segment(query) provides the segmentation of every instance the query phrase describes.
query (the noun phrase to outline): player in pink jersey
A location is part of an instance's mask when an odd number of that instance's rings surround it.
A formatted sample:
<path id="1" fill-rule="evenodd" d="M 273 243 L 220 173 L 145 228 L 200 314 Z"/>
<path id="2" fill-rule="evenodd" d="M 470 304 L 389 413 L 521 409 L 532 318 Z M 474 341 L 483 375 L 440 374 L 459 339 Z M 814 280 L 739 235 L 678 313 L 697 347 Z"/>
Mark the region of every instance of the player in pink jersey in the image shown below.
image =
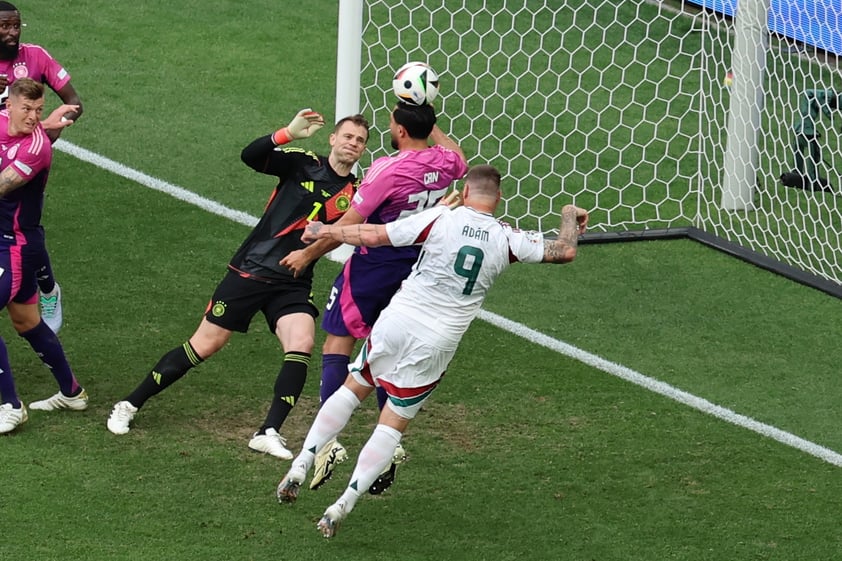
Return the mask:
<path id="1" fill-rule="evenodd" d="M 7 309 L 14 328 L 30 345 L 57 380 L 60 391 L 52 397 L 30 404 L 30 408 L 45 410 L 63 409 L 80 410 L 87 408 L 88 396 L 78 383 L 67 361 L 57 336 L 44 322 L 38 311 L 36 270 L 44 235 L 40 223 L 44 192 L 52 160 L 51 142 L 39 121 L 44 107 L 44 85 L 28 78 L 20 78 L 11 87 L 5 110 L 0 111 L 0 304 Z M 5 344 L 0 337 L 0 433 L 9 432 L 28 419 L 27 410 L 18 396 Z M 47 119 L 53 127 L 65 111 L 72 110 L 72 106 L 63 105 Z"/>
<path id="2" fill-rule="evenodd" d="M 0 93 L 0 104 L 8 97 L 9 86 L 17 79 L 27 77 L 49 86 L 64 103 L 75 107 L 64 115 L 65 119 L 75 122 L 83 112 L 82 103 L 71 82 L 71 76 L 43 47 L 34 44 L 20 43 L 20 37 L 22 24 L 20 14 L 16 7 L 8 2 L 0 1 Z M 47 324 L 57 333 L 62 324 L 61 289 L 54 277 L 48 252 L 45 245 L 38 267 L 38 280 L 40 295 L 41 314 Z M 53 128 L 45 131 L 51 140 L 55 141 L 61 133 L 61 128 Z"/>
<path id="3" fill-rule="evenodd" d="M 365 491 L 392 460 L 392 454 L 409 424 L 441 380 L 464 334 L 477 314 L 493 282 L 513 263 L 569 263 L 577 256 L 579 234 L 584 233 L 588 220 L 588 212 L 571 204 L 563 206 L 557 239 L 547 239 L 541 232 L 517 230 L 495 219 L 494 213 L 501 199 L 500 173 L 493 166 L 481 165 L 472 168 L 467 174 L 463 191 L 464 206 L 451 210 L 443 204 L 388 224 L 368 224 L 342 227 L 311 222 L 301 240 L 331 239 L 368 247 L 421 245 L 422 252 L 411 273 L 376 322 L 345 382 L 322 406 L 306 438 L 301 451 L 278 487 L 277 496 L 281 503 L 294 503 L 308 471 L 314 465 L 315 452 L 337 436 L 361 402 L 378 387 L 386 390 L 388 400 L 369 439 L 362 449 L 346 490 L 337 501 L 327 508 L 317 527 L 324 537 L 332 537 Z"/>
<path id="4" fill-rule="evenodd" d="M 376 159 L 367 171 L 349 210 L 338 223 L 345 224 L 384 224 L 437 205 L 448 191 L 453 181 L 462 177 L 467 170 L 466 158 L 458 145 L 437 126 L 435 110 L 429 105 L 419 106 L 398 102 L 390 115 L 391 146 L 399 153 Z M 321 327 L 328 333 L 322 351 L 322 372 L 320 395 L 322 403 L 342 385 L 347 375 L 350 356 L 357 341 L 367 337 L 375 321 L 409 273 L 419 254 L 419 247 L 357 248 L 345 263 L 343 270 L 336 278 L 327 302 Z M 335 466 L 347 458 L 347 452 L 341 444 L 331 441 L 319 455 L 310 489 L 316 489 L 329 479 Z M 300 251 L 292 253 L 282 262 L 294 270 L 304 270 L 308 262 L 341 245 L 333 240 L 321 240 Z M 393 482 L 397 466 L 406 456 L 401 446 L 396 450 L 394 462 L 370 490 L 374 494 L 382 493 Z M 381 408 L 385 402 L 385 393 L 378 392 L 378 401 Z"/>

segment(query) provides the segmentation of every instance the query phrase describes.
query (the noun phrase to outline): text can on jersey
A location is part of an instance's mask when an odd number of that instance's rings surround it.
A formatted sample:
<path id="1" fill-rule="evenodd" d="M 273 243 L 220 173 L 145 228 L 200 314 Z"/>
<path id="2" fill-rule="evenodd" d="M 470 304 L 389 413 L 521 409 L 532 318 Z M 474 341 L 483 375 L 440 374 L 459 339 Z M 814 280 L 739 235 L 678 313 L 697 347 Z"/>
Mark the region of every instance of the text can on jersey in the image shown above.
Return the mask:
<path id="1" fill-rule="evenodd" d="M 435 99 L 439 90 L 439 76 L 428 64 L 421 62 L 408 62 L 396 71 L 393 81 L 393 91 L 400 100 L 415 105 L 422 105 L 432 103 Z"/>

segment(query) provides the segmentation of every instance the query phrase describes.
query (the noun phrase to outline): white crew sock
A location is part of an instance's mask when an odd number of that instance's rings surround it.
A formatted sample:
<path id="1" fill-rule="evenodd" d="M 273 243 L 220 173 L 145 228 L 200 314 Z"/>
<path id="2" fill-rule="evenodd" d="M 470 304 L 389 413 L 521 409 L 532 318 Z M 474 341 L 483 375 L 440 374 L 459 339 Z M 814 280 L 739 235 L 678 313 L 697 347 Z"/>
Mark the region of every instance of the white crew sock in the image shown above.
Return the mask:
<path id="1" fill-rule="evenodd" d="M 337 502 L 343 502 L 345 513 L 350 512 L 354 507 L 360 495 L 368 490 L 377 478 L 391 462 L 395 449 L 400 442 L 402 434 L 398 431 L 384 424 L 377 424 L 371 436 L 360 452 L 357 464 L 350 480 L 350 484 Z"/>

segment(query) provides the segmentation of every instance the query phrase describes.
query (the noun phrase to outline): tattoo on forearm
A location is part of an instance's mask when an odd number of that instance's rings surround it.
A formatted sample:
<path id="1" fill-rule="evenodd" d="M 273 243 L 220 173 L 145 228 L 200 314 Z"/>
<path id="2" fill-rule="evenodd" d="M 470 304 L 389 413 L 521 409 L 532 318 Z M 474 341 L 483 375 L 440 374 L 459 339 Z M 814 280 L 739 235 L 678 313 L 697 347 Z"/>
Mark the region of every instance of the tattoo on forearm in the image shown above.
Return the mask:
<path id="1" fill-rule="evenodd" d="M 9 177 L 8 174 L 0 174 L 0 197 L 2 197 L 19 187 L 21 183 L 13 178 Z"/>
<path id="2" fill-rule="evenodd" d="M 571 250 L 575 252 L 578 245 L 579 226 L 576 214 L 575 209 L 571 212 L 562 212 L 562 219 L 557 238 L 553 240 L 545 240 L 544 249 L 544 262 L 563 262 L 571 259 L 570 254 Z"/>
<path id="3" fill-rule="evenodd" d="M 563 227 L 559 233 L 558 242 L 568 247 L 576 247 L 578 243 L 578 226 L 571 227 Z"/>
<path id="4" fill-rule="evenodd" d="M 558 262 L 563 260 L 567 252 L 571 246 L 560 238 L 555 240 L 550 240 L 545 243 L 544 254 L 544 260 L 548 262 Z"/>

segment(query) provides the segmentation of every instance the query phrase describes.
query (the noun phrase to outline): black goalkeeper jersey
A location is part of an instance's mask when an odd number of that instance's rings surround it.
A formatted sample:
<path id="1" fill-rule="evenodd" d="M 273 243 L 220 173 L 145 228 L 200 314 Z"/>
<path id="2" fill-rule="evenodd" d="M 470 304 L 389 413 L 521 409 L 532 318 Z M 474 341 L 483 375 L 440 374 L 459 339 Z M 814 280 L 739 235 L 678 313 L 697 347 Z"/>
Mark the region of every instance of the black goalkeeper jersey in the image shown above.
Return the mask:
<path id="1" fill-rule="evenodd" d="M 276 148 L 269 134 L 255 140 L 241 152 L 242 161 L 258 172 L 279 177 L 279 181 L 268 202 L 260 220 L 229 262 L 229 268 L 247 278 L 272 283 L 293 279 L 293 272 L 279 264 L 280 260 L 292 251 L 306 247 L 300 238 L 308 221 L 317 220 L 326 223 L 333 223 L 350 208 L 350 203 L 359 182 L 354 175 L 340 176 L 332 169 L 326 157 L 295 147 Z M 314 262 L 298 278 L 312 280 Z"/>

